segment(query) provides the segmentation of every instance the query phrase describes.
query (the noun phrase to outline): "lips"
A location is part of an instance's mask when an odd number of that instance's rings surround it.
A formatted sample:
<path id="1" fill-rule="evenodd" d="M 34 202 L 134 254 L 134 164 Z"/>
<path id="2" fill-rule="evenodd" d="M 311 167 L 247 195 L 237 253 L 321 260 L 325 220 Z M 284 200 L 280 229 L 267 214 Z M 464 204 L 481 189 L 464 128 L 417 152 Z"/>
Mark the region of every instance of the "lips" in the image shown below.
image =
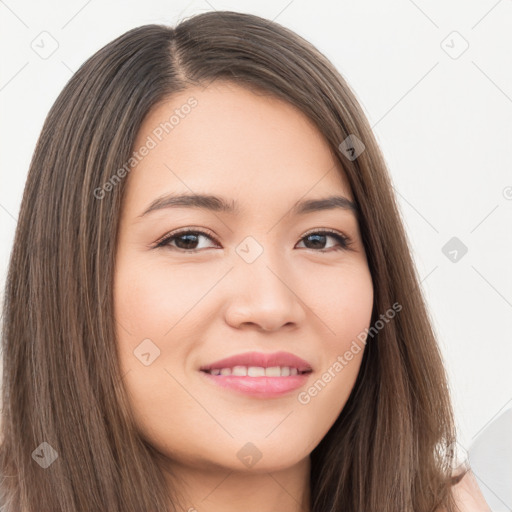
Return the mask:
<path id="1" fill-rule="evenodd" d="M 300 373 L 311 372 L 312 368 L 311 364 L 305 360 L 291 353 L 287 352 L 264 353 L 258 352 L 246 352 L 216 361 L 200 367 L 200 371 L 208 371 L 214 369 L 232 368 L 236 366 L 257 367 L 269 368 L 278 366 L 283 367 L 290 367 L 297 368 Z"/>
<path id="2" fill-rule="evenodd" d="M 253 398 L 270 399 L 284 397 L 307 384 L 313 373 L 312 365 L 305 360 L 293 354 L 286 352 L 279 352 L 266 354 L 258 352 L 247 352 L 216 361 L 201 367 L 200 374 L 205 383 L 219 387 L 235 393 L 246 395 Z M 286 366 L 286 373 L 276 376 L 243 374 L 220 374 L 220 370 L 230 368 L 241 370 L 240 367 L 255 368 L 271 368 L 280 367 L 284 373 Z"/>

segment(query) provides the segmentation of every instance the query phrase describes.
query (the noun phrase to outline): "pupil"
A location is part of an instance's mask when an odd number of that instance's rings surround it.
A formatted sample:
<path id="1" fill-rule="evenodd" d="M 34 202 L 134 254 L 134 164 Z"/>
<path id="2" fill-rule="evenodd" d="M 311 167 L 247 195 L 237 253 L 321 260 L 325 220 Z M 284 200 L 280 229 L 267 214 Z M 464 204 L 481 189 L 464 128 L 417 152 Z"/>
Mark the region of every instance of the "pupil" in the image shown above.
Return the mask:
<path id="1" fill-rule="evenodd" d="M 317 248 L 318 246 L 319 238 L 324 239 L 325 239 L 326 235 L 314 234 L 310 235 L 309 235 L 305 238 L 309 239 L 310 238 L 316 239 L 314 241 L 313 248 L 315 248 L 315 243 Z M 322 241 L 325 243 L 325 240 Z M 321 242 L 320 245 L 323 245 Z"/>
<path id="2" fill-rule="evenodd" d="M 184 247 L 180 247 L 180 242 L 182 242 L 185 238 L 190 243 L 191 241 L 192 245 L 195 241 L 197 244 L 197 240 L 193 240 L 198 238 L 196 234 L 182 234 L 184 235 L 180 235 L 176 240 L 176 243 L 179 248 L 186 249 L 193 249 L 196 247 L 192 247 L 185 242 Z"/>

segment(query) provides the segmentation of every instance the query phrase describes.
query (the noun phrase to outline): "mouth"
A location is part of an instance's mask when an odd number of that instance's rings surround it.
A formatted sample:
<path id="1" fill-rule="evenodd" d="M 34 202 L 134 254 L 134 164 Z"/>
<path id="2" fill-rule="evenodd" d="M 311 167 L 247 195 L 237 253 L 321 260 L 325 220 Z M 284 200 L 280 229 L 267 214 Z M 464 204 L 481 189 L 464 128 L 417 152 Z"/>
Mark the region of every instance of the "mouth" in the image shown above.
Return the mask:
<path id="1" fill-rule="evenodd" d="M 221 368 L 203 369 L 201 371 L 210 375 L 223 376 L 252 377 L 258 378 L 259 377 L 279 377 L 279 378 L 305 374 L 313 372 L 311 369 L 302 370 L 296 367 L 281 366 L 263 367 L 236 365 L 238 366 Z"/>
<path id="2" fill-rule="evenodd" d="M 265 376 L 271 377 L 295 375 L 309 372 L 313 370 L 312 366 L 305 360 L 291 353 L 282 351 L 273 353 L 251 352 L 246 352 L 237 354 L 211 363 L 200 367 L 200 371 L 207 371 L 215 375 L 230 375 L 258 377 Z"/>
<path id="3" fill-rule="evenodd" d="M 312 373 L 312 369 L 300 371 L 296 368 L 284 367 L 250 367 L 236 366 L 232 368 L 201 370 L 199 374 L 203 375 L 207 384 L 217 386 L 224 390 L 238 394 L 260 399 L 269 399 L 282 397 L 306 385 L 309 378 Z"/>
<path id="4" fill-rule="evenodd" d="M 207 383 L 238 393 L 260 398 L 275 398 L 289 393 L 306 384 L 313 369 L 307 361 L 291 353 L 282 351 L 273 353 L 249 352 L 242 353 L 222 359 L 199 368 L 201 374 Z"/>

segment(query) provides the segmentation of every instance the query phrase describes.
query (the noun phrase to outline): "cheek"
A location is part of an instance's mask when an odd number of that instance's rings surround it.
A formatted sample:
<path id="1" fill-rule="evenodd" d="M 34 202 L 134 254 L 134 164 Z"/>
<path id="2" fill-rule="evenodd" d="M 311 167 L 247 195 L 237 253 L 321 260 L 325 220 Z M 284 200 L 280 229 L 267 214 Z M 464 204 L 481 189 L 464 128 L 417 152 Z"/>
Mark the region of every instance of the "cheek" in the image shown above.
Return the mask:
<path id="1" fill-rule="evenodd" d="M 194 271 L 193 277 L 188 267 L 167 267 L 163 265 L 148 265 L 133 258 L 133 261 L 118 265 L 116 276 L 115 299 L 115 307 L 116 319 L 125 331 L 132 333 L 133 341 L 140 338 L 146 338 L 163 339 L 172 335 L 172 330 L 179 325 L 180 332 L 189 320 L 188 315 L 194 315 L 193 309 L 197 306 L 214 282 L 215 275 L 205 272 L 203 276 Z"/>
<path id="2" fill-rule="evenodd" d="M 173 268 L 172 275 L 160 266 L 145 264 L 132 254 L 130 260 L 119 258 L 116 269 L 114 292 L 114 306 L 119 354 L 123 382 L 139 432 L 147 440 L 163 449 L 178 448 L 171 441 L 168 447 L 166 443 L 175 438 L 187 440 L 192 444 L 198 432 L 194 431 L 194 422 L 174 421 L 176 414 L 182 418 L 193 418 L 199 416 L 201 411 L 194 409 L 194 402 L 183 386 L 185 379 L 181 364 L 186 360 L 190 347 L 179 340 L 187 338 L 187 328 L 189 317 L 185 316 L 204 293 L 195 280 L 190 284 L 190 273 Z"/>
<path id="3" fill-rule="evenodd" d="M 321 331 L 324 354 L 332 356 L 344 352 L 354 339 L 369 326 L 373 308 L 373 287 L 371 275 L 367 264 L 359 259 L 341 264 L 335 268 L 330 267 L 318 269 L 314 272 L 314 285 L 302 289 L 305 301 L 314 314 L 311 318 L 311 323 L 316 325 Z"/>
<path id="4" fill-rule="evenodd" d="M 346 267 L 335 273 L 327 273 L 316 282 L 320 285 L 317 290 L 323 289 L 324 293 L 309 294 L 315 306 L 314 311 L 319 319 L 319 325 L 323 333 L 321 341 L 322 357 L 322 367 L 313 385 L 307 388 L 299 398 L 299 402 L 305 405 L 318 401 L 323 403 L 317 412 L 321 416 L 326 424 L 332 424 L 342 409 L 348 398 L 357 378 L 365 348 L 365 334 L 369 328 L 373 309 L 373 285 L 368 265 L 358 264 Z"/>
<path id="5" fill-rule="evenodd" d="M 354 340 L 358 340 L 359 335 L 359 345 L 364 346 L 361 341 L 361 335 L 369 326 L 373 308 L 373 287 L 370 273 L 367 268 L 361 268 L 346 276 L 340 287 L 334 291 L 334 295 L 337 299 L 331 308 L 333 329 L 336 333 L 337 342 L 335 344 L 338 352 L 348 350 Z"/>

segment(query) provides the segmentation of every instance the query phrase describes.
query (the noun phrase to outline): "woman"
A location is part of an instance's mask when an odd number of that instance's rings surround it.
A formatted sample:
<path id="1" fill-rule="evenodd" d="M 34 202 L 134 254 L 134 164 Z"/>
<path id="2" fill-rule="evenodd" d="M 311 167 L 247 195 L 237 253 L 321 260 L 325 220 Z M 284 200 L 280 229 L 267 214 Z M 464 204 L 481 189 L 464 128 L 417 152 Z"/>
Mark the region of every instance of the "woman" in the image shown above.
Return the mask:
<path id="1" fill-rule="evenodd" d="M 50 111 L 37 144 L 24 193 L 6 287 L 3 340 L 4 359 L 1 461 L 5 510 L 161 512 L 175 510 L 397 511 L 488 510 L 471 473 L 460 468 L 453 449 L 456 437 L 446 377 L 392 191 L 385 163 L 357 100 L 341 76 L 318 50 L 289 30 L 256 16 L 226 11 L 196 15 L 173 28 L 151 25 L 131 30 L 97 52 L 73 76 Z"/>

